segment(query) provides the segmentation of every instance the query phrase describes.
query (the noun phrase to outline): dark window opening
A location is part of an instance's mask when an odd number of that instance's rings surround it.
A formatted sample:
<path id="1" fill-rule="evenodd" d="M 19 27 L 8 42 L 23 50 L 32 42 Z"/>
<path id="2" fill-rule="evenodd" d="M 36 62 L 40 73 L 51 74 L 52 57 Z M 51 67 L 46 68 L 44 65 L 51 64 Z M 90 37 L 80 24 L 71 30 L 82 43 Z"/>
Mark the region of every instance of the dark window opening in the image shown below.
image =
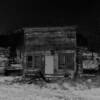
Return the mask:
<path id="1" fill-rule="evenodd" d="M 28 56 L 28 62 L 32 61 L 32 56 Z"/>
<path id="2" fill-rule="evenodd" d="M 63 55 L 59 55 L 59 62 L 58 60 L 59 64 L 59 69 L 64 69 L 65 63 L 65 55 L 61 54 Z"/>
<path id="3" fill-rule="evenodd" d="M 27 56 L 27 67 L 32 67 L 32 56 Z"/>

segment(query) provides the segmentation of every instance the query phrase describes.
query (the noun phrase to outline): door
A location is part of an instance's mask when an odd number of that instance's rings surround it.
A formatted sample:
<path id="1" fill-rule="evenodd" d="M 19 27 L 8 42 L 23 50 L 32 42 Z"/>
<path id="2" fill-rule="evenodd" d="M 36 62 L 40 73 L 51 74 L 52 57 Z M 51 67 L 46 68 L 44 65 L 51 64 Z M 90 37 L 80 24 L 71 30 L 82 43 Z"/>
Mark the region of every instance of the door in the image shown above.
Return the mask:
<path id="1" fill-rule="evenodd" d="M 46 55 L 45 58 L 45 74 L 54 74 L 54 56 L 48 55 L 50 56 Z"/>

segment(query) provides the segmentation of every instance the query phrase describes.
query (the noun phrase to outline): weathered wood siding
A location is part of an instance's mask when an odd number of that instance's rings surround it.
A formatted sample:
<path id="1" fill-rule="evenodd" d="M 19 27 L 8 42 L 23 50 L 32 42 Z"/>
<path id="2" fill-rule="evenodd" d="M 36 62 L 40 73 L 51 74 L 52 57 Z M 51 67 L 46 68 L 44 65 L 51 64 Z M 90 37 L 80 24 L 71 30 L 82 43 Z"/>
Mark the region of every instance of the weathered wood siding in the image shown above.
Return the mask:
<path id="1" fill-rule="evenodd" d="M 34 30 L 30 29 L 31 30 L 27 29 L 25 31 L 25 43 L 26 47 L 29 47 L 25 49 L 29 51 L 34 50 L 46 50 L 50 49 L 48 50 L 55 49 L 53 50 L 66 49 L 74 49 L 76 46 L 76 31 L 73 29 L 65 29 L 67 28 L 63 29 L 64 28 L 58 29 L 60 28 L 56 29 L 56 28 L 54 29 L 50 28 L 52 29 L 44 30 L 43 32 L 42 28 L 39 32 L 39 30 L 32 29 Z"/>
<path id="2" fill-rule="evenodd" d="M 76 65 L 75 66 L 76 62 L 76 32 L 75 28 L 71 27 L 59 27 L 57 28 L 24 28 L 24 33 L 25 33 L 24 37 L 24 41 L 25 45 L 24 44 L 25 54 L 25 60 L 24 58 L 26 65 L 26 69 L 28 69 L 41 68 L 45 73 L 45 61 L 46 61 L 45 57 L 48 56 L 53 56 L 54 61 L 52 65 L 53 67 L 54 65 L 54 71 L 50 73 L 57 73 L 61 71 L 62 72 L 66 72 L 66 70 L 73 70 L 74 72 Z M 60 55 L 64 55 L 65 56 L 60 58 Z M 65 63 L 61 65 L 59 62 L 63 63 L 63 62 Z M 63 59 L 63 61 L 59 61 L 61 60 L 59 59 Z M 27 58 L 28 56 L 29 58 Z M 30 62 L 29 60 L 30 59 Z M 36 64 L 37 63 L 39 64 Z"/>

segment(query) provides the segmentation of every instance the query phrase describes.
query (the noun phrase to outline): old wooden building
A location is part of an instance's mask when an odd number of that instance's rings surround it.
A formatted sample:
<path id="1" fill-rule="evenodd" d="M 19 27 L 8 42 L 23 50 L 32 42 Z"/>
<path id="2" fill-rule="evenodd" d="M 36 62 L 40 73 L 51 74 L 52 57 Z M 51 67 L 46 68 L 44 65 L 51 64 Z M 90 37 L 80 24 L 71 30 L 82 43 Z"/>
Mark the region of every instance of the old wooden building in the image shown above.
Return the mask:
<path id="1" fill-rule="evenodd" d="M 64 75 L 66 73 L 74 73 L 76 70 L 76 27 L 74 26 L 70 26 L 66 27 L 49 27 L 31 28 L 23 28 L 24 32 L 24 52 L 24 58 L 23 56 L 24 66 L 25 72 L 30 71 L 37 69 L 39 69 L 46 75 Z"/>

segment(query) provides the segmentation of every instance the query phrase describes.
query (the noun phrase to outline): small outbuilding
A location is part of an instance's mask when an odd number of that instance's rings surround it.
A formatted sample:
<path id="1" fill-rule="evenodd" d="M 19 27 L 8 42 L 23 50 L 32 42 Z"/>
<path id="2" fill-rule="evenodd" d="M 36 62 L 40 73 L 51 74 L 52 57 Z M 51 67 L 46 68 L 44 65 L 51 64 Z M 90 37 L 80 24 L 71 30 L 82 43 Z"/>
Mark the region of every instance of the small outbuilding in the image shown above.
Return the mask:
<path id="1" fill-rule="evenodd" d="M 48 75 L 64 75 L 68 73 L 72 74 L 73 76 L 76 71 L 76 26 L 67 26 L 65 27 L 49 27 L 31 28 L 23 28 L 24 32 L 24 40 L 23 49 L 24 47 L 23 54 L 23 61 L 24 71 L 25 73 L 30 71 L 31 72 L 37 69 L 40 69 L 43 74 L 47 76 Z"/>

